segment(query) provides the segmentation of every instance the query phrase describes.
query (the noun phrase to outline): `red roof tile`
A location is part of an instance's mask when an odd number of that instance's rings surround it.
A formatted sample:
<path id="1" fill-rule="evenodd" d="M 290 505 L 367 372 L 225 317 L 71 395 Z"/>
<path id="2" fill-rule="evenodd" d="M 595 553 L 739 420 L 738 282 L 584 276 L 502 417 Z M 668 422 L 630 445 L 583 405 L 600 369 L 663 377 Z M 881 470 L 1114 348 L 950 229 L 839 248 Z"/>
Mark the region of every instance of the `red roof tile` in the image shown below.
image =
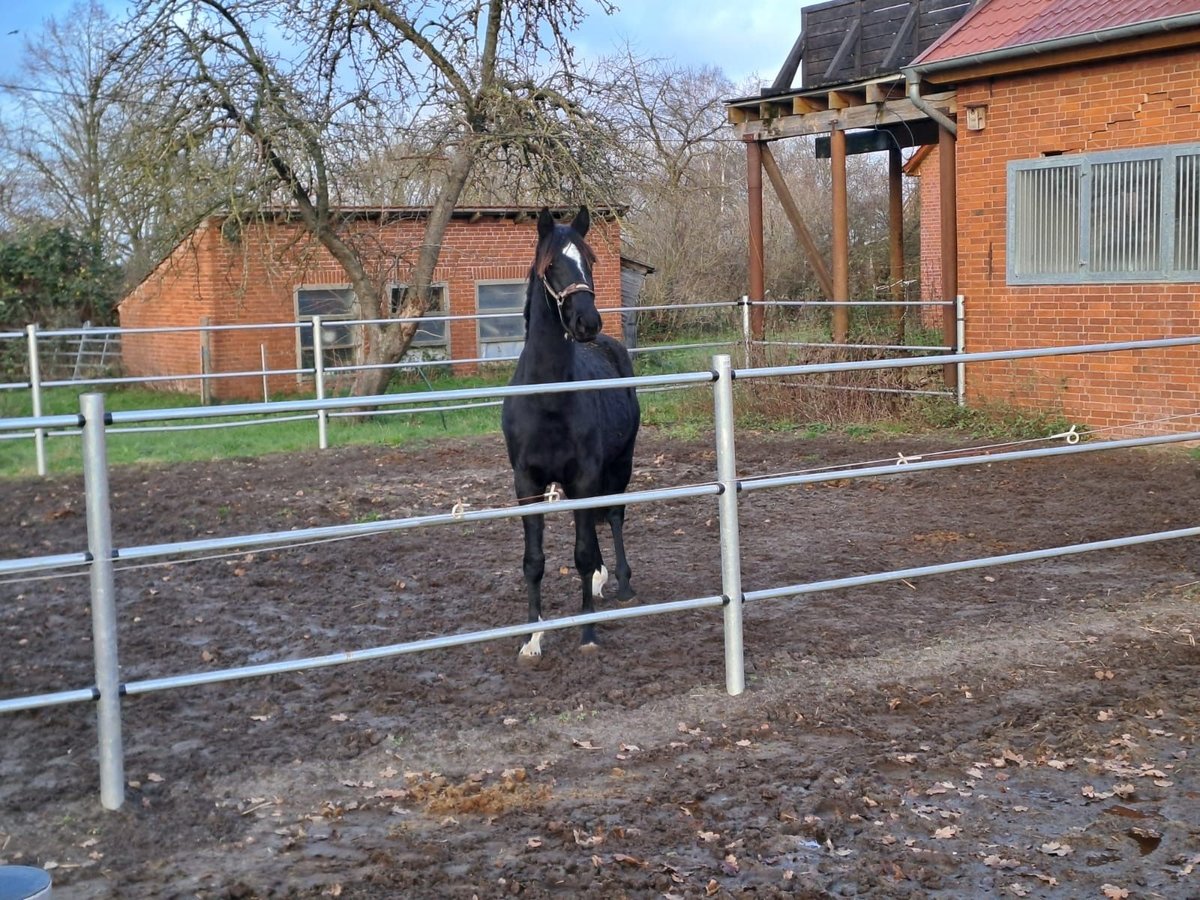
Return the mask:
<path id="1" fill-rule="evenodd" d="M 914 61 L 914 65 L 960 58 L 987 52 L 1098 32 L 1119 27 L 1200 12 L 1200 0 L 984 0 Z"/>

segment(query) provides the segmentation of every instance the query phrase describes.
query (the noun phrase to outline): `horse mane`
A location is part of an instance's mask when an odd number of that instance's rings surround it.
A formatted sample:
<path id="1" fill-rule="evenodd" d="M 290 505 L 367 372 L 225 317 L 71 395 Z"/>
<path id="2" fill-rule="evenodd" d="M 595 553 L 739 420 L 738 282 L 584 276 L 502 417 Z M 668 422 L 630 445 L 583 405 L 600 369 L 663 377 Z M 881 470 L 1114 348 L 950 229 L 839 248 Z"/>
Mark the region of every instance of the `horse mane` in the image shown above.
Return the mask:
<path id="1" fill-rule="evenodd" d="M 596 256 L 592 248 L 569 227 L 554 229 L 538 246 L 532 268 L 532 274 L 538 277 L 544 276 L 549 268 L 553 260 L 565 247 L 569 243 L 573 243 L 579 250 L 583 259 L 589 267 L 594 266 L 596 260 Z"/>

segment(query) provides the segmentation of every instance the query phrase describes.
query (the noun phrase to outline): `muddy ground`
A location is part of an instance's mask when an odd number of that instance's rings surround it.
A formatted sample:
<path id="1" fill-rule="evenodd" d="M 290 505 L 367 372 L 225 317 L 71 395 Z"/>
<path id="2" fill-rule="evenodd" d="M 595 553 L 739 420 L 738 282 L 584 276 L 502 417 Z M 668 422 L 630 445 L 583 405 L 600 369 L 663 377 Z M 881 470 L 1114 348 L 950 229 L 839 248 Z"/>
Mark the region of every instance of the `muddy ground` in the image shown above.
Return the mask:
<path id="1" fill-rule="evenodd" d="M 94 708 L 80 704 L 0 716 L 0 862 L 50 868 L 58 898 L 430 897 L 1200 897 L 1200 671 L 1197 540 L 1180 541 L 746 605 L 747 692 L 725 695 L 720 610 L 641 618 L 601 628 L 602 652 L 581 655 L 576 631 L 551 632 L 540 668 L 518 665 L 517 640 L 125 698 L 127 804 L 115 813 L 99 808 Z M 520 527 L 514 521 L 468 524 L 150 567 L 118 566 L 122 679 L 126 681 L 377 646 L 522 621 Z M 1200 505 L 1199 465 L 1183 449 L 1094 454 L 744 494 L 741 507 L 746 590 L 1194 525 Z M 273 458 L 114 471 L 114 523 L 117 547 L 446 511 L 460 498 L 475 508 L 509 503 L 510 481 L 498 437 L 410 448 L 350 448 Z M 92 678 L 86 577 L 0 583 L 0 698 L 88 686 Z M 714 498 L 630 509 L 627 534 L 639 604 L 720 593 Z M 0 558 L 78 551 L 85 531 L 79 478 L 5 482 Z M 740 471 L 762 474 L 920 453 L 947 446 L 950 438 L 811 439 L 741 435 Z M 713 478 L 711 441 L 681 442 L 646 432 L 638 450 L 635 487 L 674 486 Z M 568 516 L 548 520 L 548 614 L 577 610 Z"/>

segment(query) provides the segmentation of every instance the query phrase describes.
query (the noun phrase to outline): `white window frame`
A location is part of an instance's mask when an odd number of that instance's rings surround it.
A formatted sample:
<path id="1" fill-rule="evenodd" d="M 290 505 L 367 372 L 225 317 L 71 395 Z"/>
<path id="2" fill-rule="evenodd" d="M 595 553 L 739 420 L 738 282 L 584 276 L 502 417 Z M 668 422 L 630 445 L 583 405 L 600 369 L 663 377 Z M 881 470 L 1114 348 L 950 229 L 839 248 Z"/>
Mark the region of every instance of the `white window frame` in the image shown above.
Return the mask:
<path id="1" fill-rule="evenodd" d="M 410 348 L 445 348 L 448 352 L 450 345 L 450 336 L 449 319 L 442 318 L 437 324 L 443 331 L 443 335 L 438 335 L 419 326 L 413 337 Z M 436 282 L 431 285 L 431 290 L 438 299 L 438 303 L 434 305 L 423 315 L 427 316 L 448 316 L 450 307 L 448 282 Z M 399 294 L 407 287 L 407 283 L 392 283 L 388 285 L 389 295 L 389 307 L 394 315 L 398 315 Z"/>
<path id="2" fill-rule="evenodd" d="M 1007 165 L 1006 267 L 1008 285 L 1200 281 L 1200 142 L 1136 149 L 1053 156 L 1035 160 L 1011 161 Z M 1104 227 L 1125 241 L 1142 236 L 1157 238 L 1157 246 L 1140 264 L 1127 266 L 1124 270 L 1103 270 L 1093 256 L 1093 239 Z M 1116 189 L 1134 197 L 1145 182 L 1135 174 L 1150 172 L 1152 163 L 1157 165 L 1158 181 L 1155 192 L 1130 212 L 1121 208 L 1121 198 L 1108 195 L 1095 199 L 1102 176 Z M 1126 183 L 1105 174 L 1109 171 L 1131 173 Z M 1059 170 L 1062 177 L 1056 180 L 1052 171 Z M 1046 203 L 1032 210 L 1041 198 Z"/>
<path id="3" fill-rule="evenodd" d="M 319 314 L 323 324 L 341 321 L 355 321 L 354 314 L 355 301 L 352 286 L 348 284 L 307 284 L 295 286 L 293 293 L 295 320 L 303 326 L 306 322 L 310 331 L 313 314 L 301 312 L 301 295 L 305 292 L 349 292 L 351 305 L 345 313 Z M 345 329 L 350 339 L 330 344 L 323 343 L 324 366 L 328 368 L 353 364 L 361 339 L 361 326 L 349 326 Z M 305 354 L 312 351 L 315 342 L 311 341 L 306 348 L 304 341 L 304 328 L 296 328 L 296 350 L 297 368 L 313 368 L 315 360 L 306 366 Z M 344 356 L 345 351 L 349 351 L 349 357 Z"/>
<path id="4" fill-rule="evenodd" d="M 495 319 L 477 320 L 477 339 L 480 345 L 491 343 L 515 342 L 519 344 L 523 343 L 525 336 L 525 325 L 523 317 L 527 279 L 495 279 L 477 281 L 475 287 L 476 293 L 475 304 L 476 312 L 481 315 L 489 315 L 507 310 L 490 310 L 485 314 L 480 305 L 480 298 L 481 288 L 498 285 L 519 285 L 519 303 L 514 309 L 514 316 L 519 324 L 519 331 L 514 335 L 499 335 L 485 336 L 483 332 L 486 327 L 496 324 L 503 320 Z"/>

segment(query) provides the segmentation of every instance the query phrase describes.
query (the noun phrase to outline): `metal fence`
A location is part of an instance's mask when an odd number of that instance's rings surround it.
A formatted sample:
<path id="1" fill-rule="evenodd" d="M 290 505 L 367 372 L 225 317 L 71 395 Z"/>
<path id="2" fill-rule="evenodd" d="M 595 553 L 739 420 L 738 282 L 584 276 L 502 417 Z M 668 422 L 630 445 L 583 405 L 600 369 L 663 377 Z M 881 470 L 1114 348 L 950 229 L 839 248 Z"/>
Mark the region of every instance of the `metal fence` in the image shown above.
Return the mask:
<path id="1" fill-rule="evenodd" d="M 126 328 L 113 327 L 41 330 L 35 323 L 18 332 L 0 332 L 0 357 L 6 345 L 23 344 L 26 379 L 0 382 L 0 396 L 28 391 L 33 418 L 43 415 L 46 391 L 57 388 L 181 387 L 196 384 L 202 406 L 210 404 L 213 385 L 232 379 L 261 379 L 264 402 L 269 402 L 269 381 L 288 375 L 310 386 L 318 401 L 337 393 L 337 387 L 358 372 L 374 369 L 416 372 L 432 391 L 426 370 L 459 366 L 516 362 L 517 355 L 432 358 L 422 349 L 395 363 L 327 366 L 321 316 L 314 316 L 302 322 Z M 634 317 L 664 314 L 710 316 L 726 311 L 728 337 L 715 340 L 670 341 L 629 348 L 636 365 L 650 357 L 680 351 L 742 350 L 742 365 L 750 366 L 756 348 L 863 350 L 911 354 L 951 352 L 962 347 L 962 297 L 957 303 L 941 301 L 752 301 L 744 296 L 735 300 L 603 309 L 600 314 Z M 956 304 L 960 329 L 956 344 L 921 345 L 859 341 L 844 344 L 781 339 L 755 339 L 751 333 L 751 307 L 760 306 L 820 329 L 834 307 L 874 309 L 937 310 Z M 299 347 L 300 330 L 312 328 L 313 366 L 268 367 L 265 350 L 258 370 L 215 371 L 209 345 L 214 335 L 241 332 L 291 331 Z M 118 354 L 124 336 L 194 334 L 196 338 L 196 369 L 148 376 L 121 375 Z M 46 437 L 52 436 L 76 437 L 78 431 L 36 429 L 0 431 L 0 440 L 33 440 L 38 475 L 47 474 Z M 340 327 L 390 323 L 472 321 L 513 318 L 503 314 L 425 316 L 418 319 L 390 319 L 336 320 Z M 357 408 L 332 411 L 324 405 L 291 418 L 316 420 L 317 447 L 327 449 L 329 419 L 365 415 Z M 281 421 L 270 413 L 261 419 L 200 424 L 158 422 L 137 430 L 161 430 L 243 426 Z M 491 400 L 469 404 L 378 409 L 376 415 L 427 413 L 499 405 Z M 952 395 L 948 392 L 891 388 L 891 393 Z M 959 366 L 958 401 L 963 402 L 964 371 Z M 808 322 L 804 316 L 815 313 L 821 320 Z"/>
<path id="2" fill-rule="evenodd" d="M 124 802 L 124 769 L 121 730 L 121 697 L 389 657 L 525 635 L 531 630 L 527 623 L 317 656 L 121 683 L 118 662 L 119 631 L 113 578 L 115 561 L 182 560 L 199 553 L 289 545 L 317 539 L 362 537 L 411 529 L 611 506 L 645 504 L 692 497 L 716 497 L 721 549 L 721 589 L 720 594 L 541 621 L 539 631 L 691 610 L 722 608 L 724 624 L 726 690 L 734 696 L 744 690 L 742 608 L 750 602 L 1198 536 L 1200 526 L 1119 538 L 742 592 L 738 500 L 741 493 L 829 481 L 915 473 L 947 468 L 1200 440 L 1200 432 L 1086 443 L 1069 440 L 1062 446 L 935 459 L 897 460 L 895 464 L 781 475 L 737 476 L 734 422 L 734 382 L 872 368 L 893 368 L 1200 345 L 1200 336 L 1168 339 L 904 359 L 733 369 L 729 355 L 714 356 L 711 370 L 633 378 L 351 398 L 336 398 L 229 406 L 106 412 L 102 394 L 84 394 L 79 414 L 0 420 L 0 430 L 81 428 L 83 439 L 87 548 L 64 554 L 0 560 L 0 579 L 78 567 L 89 568 L 96 682 L 70 690 L 0 699 L 0 713 L 91 701 L 97 703 L 101 803 L 114 810 Z M 583 499 L 563 500 L 380 521 L 129 547 L 114 547 L 110 517 L 106 439 L 110 428 L 137 422 L 199 420 L 228 415 L 281 415 L 358 406 L 381 408 L 435 400 L 472 400 L 524 394 L 654 387 L 683 385 L 712 385 L 717 468 L 710 483 Z"/>

